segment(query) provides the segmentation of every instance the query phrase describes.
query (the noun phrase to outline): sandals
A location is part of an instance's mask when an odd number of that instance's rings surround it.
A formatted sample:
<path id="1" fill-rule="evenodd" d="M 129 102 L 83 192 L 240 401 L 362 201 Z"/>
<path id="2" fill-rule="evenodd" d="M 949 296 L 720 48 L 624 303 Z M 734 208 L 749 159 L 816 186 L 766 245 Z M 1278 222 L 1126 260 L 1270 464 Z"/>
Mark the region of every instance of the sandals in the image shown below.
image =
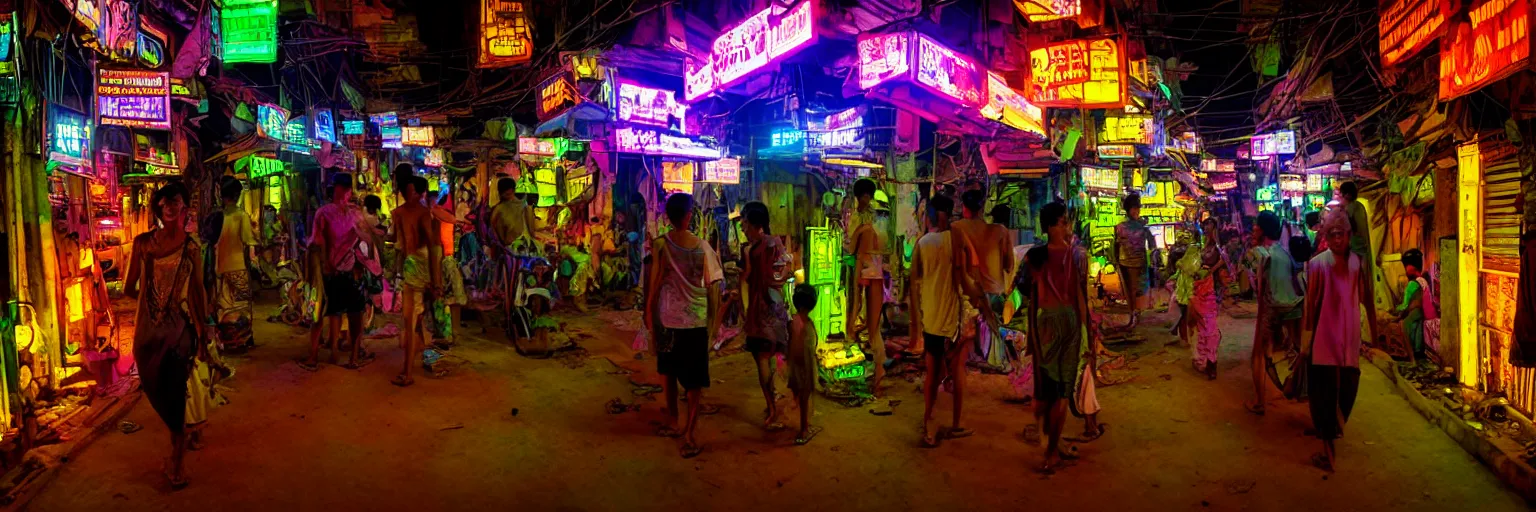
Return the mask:
<path id="1" fill-rule="evenodd" d="M 793 443 L 797 446 L 802 446 L 807 444 L 819 433 L 824 429 L 819 426 L 812 426 L 803 434 L 797 437 Z"/>
<path id="2" fill-rule="evenodd" d="M 973 436 L 974 431 L 961 427 L 956 427 L 954 428 L 946 429 L 943 434 L 944 439 L 958 439 Z"/>
<path id="3" fill-rule="evenodd" d="M 359 354 L 356 361 L 352 361 L 342 367 L 352 370 L 357 370 L 362 368 L 375 361 L 377 358 L 375 353 L 360 349 Z"/>
<path id="4" fill-rule="evenodd" d="M 1099 423 L 1096 431 L 1084 431 L 1080 437 L 1072 438 L 1063 438 L 1068 441 L 1079 443 L 1086 443 L 1091 442 L 1103 436 L 1106 432 L 1107 428 L 1107 424 Z"/>
<path id="5" fill-rule="evenodd" d="M 703 450 L 701 446 L 695 444 L 690 442 L 691 443 L 684 443 L 680 450 L 680 454 L 683 459 L 690 459 L 695 457 L 702 453 Z"/>
<path id="6" fill-rule="evenodd" d="M 1311 461 L 1312 465 L 1324 471 L 1332 473 L 1334 469 L 1326 454 L 1320 452 L 1312 454 Z"/>
<path id="7" fill-rule="evenodd" d="M 1263 416 L 1265 415 L 1265 408 L 1263 404 L 1256 404 L 1252 403 L 1244 402 L 1244 408 L 1249 412 L 1256 415 Z"/>
<path id="8" fill-rule="evenodd" d="M 320 368 L 319 363 L 311 363 L 306 360 L 296 360 L 295 363 L 302 369 L 309 372 L 317 372 Z"/>
<path id="9" fill-rule="evenodd" d="M 414 379 L 406 375 L 396 375 L 391 381 L 391 383 L 399 387 L 408 387 L 414 384 Z"/>
<path id="10" fill-rule="evenodd" d="M 925 428 L 924 434 L 920 442 L 920 447 L 925 448 L 935 448 L 939 446 L 939 439 L 931 433 L 926 431 Z"/>

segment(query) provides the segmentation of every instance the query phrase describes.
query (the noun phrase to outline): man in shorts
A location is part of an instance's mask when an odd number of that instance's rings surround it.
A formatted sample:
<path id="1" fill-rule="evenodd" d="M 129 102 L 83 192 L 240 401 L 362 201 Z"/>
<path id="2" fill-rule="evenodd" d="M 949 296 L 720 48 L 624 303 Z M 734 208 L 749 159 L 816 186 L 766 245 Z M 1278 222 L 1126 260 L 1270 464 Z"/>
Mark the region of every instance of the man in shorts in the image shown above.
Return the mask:
<path id="1" fill-rule="evenodd" d="M 323 277 L 324 315 L 328 323 L 331 343 L 340 344 L 340 316 L 346 315 L 352 354 L 346 367 L 356 369 L 372 361 L 374 356 L 361 348 L 362 323 L 366 300 L 359 277 L 363 271 L 366 258 L 360 247 L 360 241 L 377 242 L 366 222 L 362 210 L 352 203 L 352 175 L 336 171 L 331 180 L 331 201 L 317 209 L 311 231 L 310 250 L 318 252 Z M 309 361 L 300 364 L 307 370 L 318 369 L 319 336 L 313 337 Z M 335 352 L 331 352 L 334 363 Z"/>
<path id="2" fill-rule="evenodd" d="M 1007 279 L 1007 270 L 1015 268 L 1012 233 L 1002 223 L 987 223 L 983 218 L 984 192 L 980 190 L 967 190 L 962 197 L 964 219 L 952 223 L 951 228 L 964 256 L 962 262 L 967 278 L 975 282 L 983 296 L 970 305 L 975 311 L 968 311 L 967 317 L 979 316 L 986 327 L 988 345 L 983 347 L 979 329 L 976 344 L 984 352 L 989 364 L 1001 370 L 1006 370 L 1013 355 L 1002 338 L 1000 318 L 1002 314 L 1004 299 L 1011 286 Z"/>
<path id="3" fill-rule="evenodd" d="M 964 281 L 963 251 L 955 242 L 956 237 L 949 223 L 954 201 L 944 196 L 936 196 L 929 201 L 927 214 L 931 228 L 916 244 L 908 287 L 913 321 L 910 326 L 912 339 L 923 339 L 925 362 L 923 433 L 920 446 L 927 448 L 936 447 L 940 438 L 957 438 L 970 436 L 973 432 L 960 426 L 966 361 L 969 357 L 970 345 L 956 342 L 959 329 L 961 306 L 961 288 Z M 953 425 L 941 433 L 934 429 L 932 417 L 939 390 L 945 380 L 953 384 Z"/>
<path id="4" fill-rule="evenodd" d="M 402 180 L 406 184 L 401 190 L 406 200 L 391 213 L 394 223 L 397 256 L 394 262 L 396 275 L 401 276 L 402 320 L 401 345 L 404 350 L 403 371 L 392 380 L 395 385 L 403 387 L 412 385 L 414 381 L 410 375 L 413 364 L 424 345 L 421 317 L 430 294 L 435 297 L 442 280 L 442 250 L 437 222 L 422 201 L 422 195 L 427 187 L 427 179 L 417 176 Z"/>
<path id="5" fill-rule="evenodd" d="M 1141 215 L 1141 199 L 1139 194 L 1133 193 L 1123 198 L 1122 205 L 1126 212 L 1126 219 L 1115 227 L 1109 254 L 1111 262 L 1120 274 L 1123 293 L 1131 310 L 1127 329 L 1133 328 L 1138 324 L 1140 313 L 1150 307 L 1148 297 L 1151 275 L 1155 272 L 1158 262 L 1149 256 L 1155 249 L 1155 239 Z"/>

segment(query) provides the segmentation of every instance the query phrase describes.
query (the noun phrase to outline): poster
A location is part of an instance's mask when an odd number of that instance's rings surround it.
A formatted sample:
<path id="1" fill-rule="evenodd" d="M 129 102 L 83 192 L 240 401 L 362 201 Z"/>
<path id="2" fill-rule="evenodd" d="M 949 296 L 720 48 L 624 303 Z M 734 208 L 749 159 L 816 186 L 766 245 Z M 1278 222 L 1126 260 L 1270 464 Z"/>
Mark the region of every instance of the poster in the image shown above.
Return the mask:
<path id="1" fill-rule="evenodd" d="M 169 78 L 167 73 L 141 70 L 98 69 L 98 77 L 96 89 L 98 124 L 164 130 L 170 130 L 169 107 Z"/>
<path id="2" fill-rule="evenodd" d="M 533 45 L 530 24 L 525 2 L 518 0 L 481 0 L 477 61 L 476 65 L 480 68 L 496 68 L 525 63 L 531 60 Z"/>
<path id="3" fill-rule="evenodd" d="M 1470 22 L 1460 21 L 1453 23 L 1441 46 L 1438 97 L 1442 102 L 1468 94 L 1518 71 L 1529 67 L 1532 42 L 1530 35 L 1530 0 L 1485 0 L 1472 5 L 1469 14 Z"/>

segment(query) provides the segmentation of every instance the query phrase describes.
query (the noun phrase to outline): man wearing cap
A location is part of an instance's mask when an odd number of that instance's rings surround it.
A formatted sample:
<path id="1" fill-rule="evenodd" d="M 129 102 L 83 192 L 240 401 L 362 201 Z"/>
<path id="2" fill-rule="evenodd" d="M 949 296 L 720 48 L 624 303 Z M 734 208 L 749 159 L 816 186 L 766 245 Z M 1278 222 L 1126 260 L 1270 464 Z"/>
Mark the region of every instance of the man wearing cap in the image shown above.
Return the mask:
<path id="1" fill-rule="evenodd" d="M 356 369 L 372 361 L 375 355 L 361 349 L 362 320 L 366 301 L 360 277 L 366 265 L 377 265 L 376 261 L 368 258 L 361 245 L 366 240 L 370 247 L 378 247 L 378 239 L 366 222 L 364 212 L 351 201 L 353 183 L 351 174 L 336 172 L 330 182 L 331 201 L 317 209 L 311 231 L 310 250 L 318 252 L 323 282 L 323 312 L 329 323 L 329 337 L 332 343 L 340 344 L 340 316 L 346 315 L 352 352 L 347 367 Z M 318 348 L 318 337 L 313 337 L 310 358 L 300 366 L 312 371 L 317 368 Z M 334 363 L 335 352 L 331 352 Z"/>
<path id="2" fill-rule="evenodd" d="M 1126 328 L 1133 328 L 1137 325 L 1141 311 L 1149 307 L 1148 295 L 1150 288 L 1150 271 L 1155 269 L 1157 262 L 1149 256 L 1154 249 L 1155 238 L 1141 217 L 1141 199 L 1139 194 L 1131 193 L 1123 199 L 1122 204 L 1126 211 L 1126 219 L 1115 227 L 1109 254 L 1110 261 L 1120 275 L 1123 292 L 1131 309 L 1130 318 Z"/>

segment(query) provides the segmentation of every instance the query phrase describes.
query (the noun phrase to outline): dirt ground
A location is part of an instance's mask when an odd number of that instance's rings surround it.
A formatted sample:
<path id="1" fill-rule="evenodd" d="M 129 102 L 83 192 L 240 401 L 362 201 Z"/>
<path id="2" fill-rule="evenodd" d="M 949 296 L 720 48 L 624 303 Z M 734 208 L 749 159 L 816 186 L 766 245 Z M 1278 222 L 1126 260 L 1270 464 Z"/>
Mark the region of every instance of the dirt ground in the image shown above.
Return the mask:
<path id="1" fill-rule="evenodd" d="M 901 382 L 892 392 L 902 402 L 888 418 L 818 399 L 813 422 L 827 427 L 809 446 L 794 447 L 792 431 L 766 435 L 760 428 L 761 398 L 749 354 L 716 358 L 706 399 L 725 410 L 702 421 L 700 438 L 707 450 L 695 460 L 680 459 L 676 441 L 651 435 L 661 412 L 658 403 L 633 395 L 629 380 L 658 382 L 652 360 L 636 361 L 628 347 L 639 321 L 636 313 L 596 312 L 562 319 L 590 357 L 565 360 L 527 360 L 474 323 L 449 359 L 461 366 L 445 378 L 419 378 L 416 386 L 401 390 L 388 382 L 402 363 L 396 339 L 368 340 L 381 360 L 357 372 L 333 366 L 308 374 L 292 362 L 307 349 L 304 331 L 277 324 L 258 323 L 259 349 L 231 360 L 239 369 L 229 405 L 213 410 L 206 449 L 189 455 L 190 487 L 172 494 L 158 470 L 169 449 L 164 430 L 144 400 L 126 418 L 147 426 L 136 434 L 109 433 L 64 467 L 29 510 L 762 510 L 1068 510 L 1523 510 L 1530 507 L 1392 391 L 1378 369 L 1365 365 L 1358 404 L 1339 449 L 1338 473 L 1328 476 L 1306 463 L 1318 442 L 1301 434 L 1309 422 L 1304 405 L 1273 401 L 1266 418 L 1247 414 L 1241 403 L 1252 391 L 1246 363 L 1253 322 L 1222 317 L 1221 376 L 1212 383 L 1190 370 L 1188 349 L 1165 349 L 1167 318 L 1152 320 L 1142 331 L 1148 342 L 1115 348 L 1136 355 L 1130 382 L 1099 390 L 1108 436 L 1081 447 L 1083 461 L 1051 477 L 1035 474 L 1041 449 L 1023 444 L 1019 432 L 1031 417 L 1026 407 L 1002 402 L 1010 392 L 1003 377 L 971 375 L 965 423 L 978 434 L 928 450 L 917 447 L 922 403 L 916 384 Z M 640 411 L 609 415 L 603 404 L 613 398 L 641 403 Z M 941 399 L 938 418 L 948 421 L 948 397 Z M 639 372 L 623 376 L 610 361 Z"/>

